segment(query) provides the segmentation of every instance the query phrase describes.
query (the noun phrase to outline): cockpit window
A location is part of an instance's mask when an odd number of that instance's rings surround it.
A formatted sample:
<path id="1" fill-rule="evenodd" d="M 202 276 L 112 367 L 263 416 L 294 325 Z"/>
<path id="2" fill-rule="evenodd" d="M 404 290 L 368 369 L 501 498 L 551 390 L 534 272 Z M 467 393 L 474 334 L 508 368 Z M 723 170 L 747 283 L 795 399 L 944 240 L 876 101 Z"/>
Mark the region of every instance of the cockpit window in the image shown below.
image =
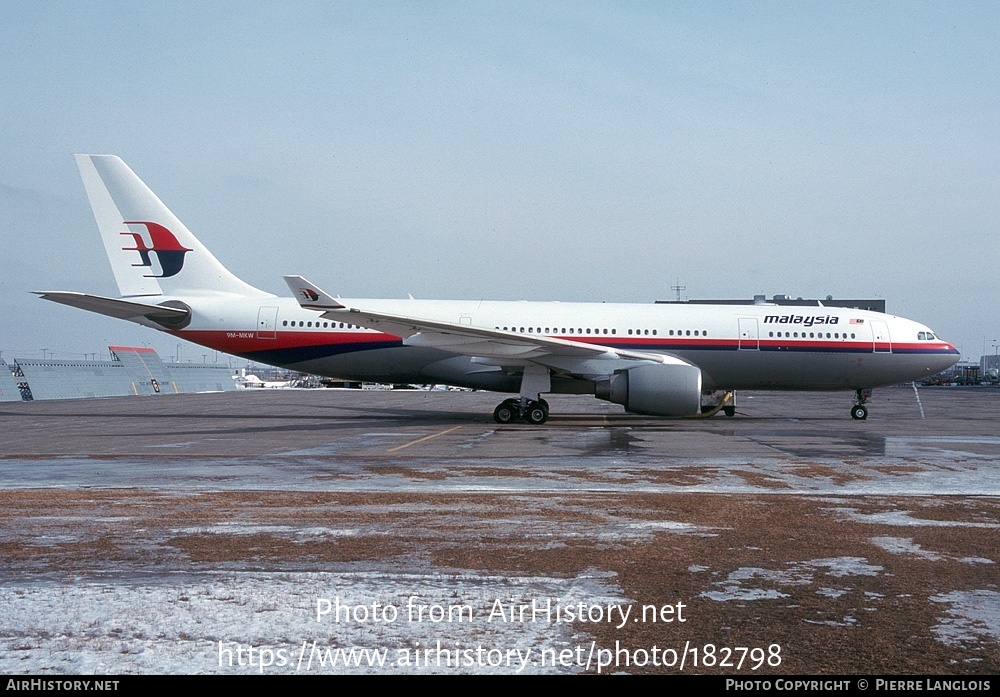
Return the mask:
<path id="1" fill-rule="evenodd" d="M 918 340 L 935 340 L 936 338 L 934 334 L 930 332 L 918 332 Z"/>

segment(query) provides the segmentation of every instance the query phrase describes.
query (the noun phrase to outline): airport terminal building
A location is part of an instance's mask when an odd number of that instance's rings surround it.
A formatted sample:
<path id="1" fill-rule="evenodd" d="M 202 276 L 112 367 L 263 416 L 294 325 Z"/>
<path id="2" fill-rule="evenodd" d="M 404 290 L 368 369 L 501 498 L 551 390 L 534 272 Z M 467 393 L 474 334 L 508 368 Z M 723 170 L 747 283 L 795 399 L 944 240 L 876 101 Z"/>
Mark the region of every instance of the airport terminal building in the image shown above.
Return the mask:
<path id="1" fill-rule="evenodd" d="M 112 361 L 90 361 L 14 359 L 12 364 L 0 363 L 0 401 L 21 401 L 171 394 L 233 391 L 237 389 L 233 370 L 227 366 L 172 363 L 165 363 L 153 349 L 142 347 L 110 346 Z"/>

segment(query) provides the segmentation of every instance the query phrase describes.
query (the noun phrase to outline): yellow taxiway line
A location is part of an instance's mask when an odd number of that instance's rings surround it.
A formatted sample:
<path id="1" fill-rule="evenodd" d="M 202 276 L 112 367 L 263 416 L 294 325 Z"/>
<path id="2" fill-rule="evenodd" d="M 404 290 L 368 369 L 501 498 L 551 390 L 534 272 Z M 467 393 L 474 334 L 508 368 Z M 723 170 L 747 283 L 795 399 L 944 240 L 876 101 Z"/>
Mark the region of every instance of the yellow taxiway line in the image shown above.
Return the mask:
<path id="1" fill-rule="evenodd" d="M 385 452 L 389 453 L 395 452 L 416 444 L 454 431 L 463 427 L 459 425 L 446 430 L 417 439 L 396 447 L 390 449 Z"/>

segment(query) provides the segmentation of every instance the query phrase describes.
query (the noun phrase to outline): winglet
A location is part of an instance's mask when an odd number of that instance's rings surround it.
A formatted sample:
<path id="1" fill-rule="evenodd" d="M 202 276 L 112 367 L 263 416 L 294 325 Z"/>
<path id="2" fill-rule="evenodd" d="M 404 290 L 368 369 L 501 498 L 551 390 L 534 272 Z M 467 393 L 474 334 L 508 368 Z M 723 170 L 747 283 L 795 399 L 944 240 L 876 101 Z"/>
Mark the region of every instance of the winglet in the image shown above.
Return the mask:
<path id="1" fill-rule="evenodd" d="M 292 293 L 302 308 L 321 311 L 331 310 L 346 309 L 345 306 L 303 277 L 299 276 L 283 276 Z"/>

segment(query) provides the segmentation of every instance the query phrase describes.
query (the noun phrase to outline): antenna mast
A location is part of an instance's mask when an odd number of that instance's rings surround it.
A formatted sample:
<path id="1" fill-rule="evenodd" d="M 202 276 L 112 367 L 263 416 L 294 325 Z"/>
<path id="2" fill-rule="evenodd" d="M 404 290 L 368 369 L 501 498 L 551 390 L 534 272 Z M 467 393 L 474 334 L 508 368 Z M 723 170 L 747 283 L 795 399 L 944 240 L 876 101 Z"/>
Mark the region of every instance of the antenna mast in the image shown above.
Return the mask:
<path id="1" fill-rule="evenodd" d="M 671 290 L 674 290 L 676 293 L 676 300 L 678 303 L 681 302 L 681 291 L 686 290 L 686 286 L 682 286 L 679 281 L 679 277 L 678 277 L 675 285 L 671 286 Z"/>

